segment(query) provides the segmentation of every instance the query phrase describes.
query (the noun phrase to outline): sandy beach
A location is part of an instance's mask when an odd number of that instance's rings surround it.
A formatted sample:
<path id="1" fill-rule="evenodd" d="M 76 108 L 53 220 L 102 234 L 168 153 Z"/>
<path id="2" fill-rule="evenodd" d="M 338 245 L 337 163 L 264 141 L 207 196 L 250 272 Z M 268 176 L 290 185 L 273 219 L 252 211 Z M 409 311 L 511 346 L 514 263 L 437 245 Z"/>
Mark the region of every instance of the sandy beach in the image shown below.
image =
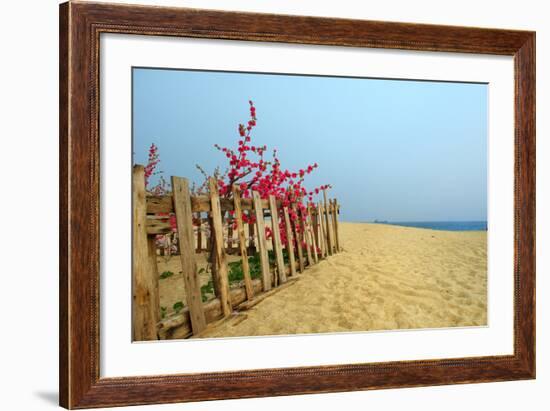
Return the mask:
<path id="1" fill-rule="evenodd" d="M 483 231 L 453 232 L 375 224 L 341 222 L 340 235 L 344 251 L 333 256 L 306 270 L 294 284 L 269 297 L 241 315 L 240 321 L 229 321 L 206 333 L 203 337 L 224 337 L 381 330 L 487 325 L 487 266 L 486 249 L 487 233 Z"/>

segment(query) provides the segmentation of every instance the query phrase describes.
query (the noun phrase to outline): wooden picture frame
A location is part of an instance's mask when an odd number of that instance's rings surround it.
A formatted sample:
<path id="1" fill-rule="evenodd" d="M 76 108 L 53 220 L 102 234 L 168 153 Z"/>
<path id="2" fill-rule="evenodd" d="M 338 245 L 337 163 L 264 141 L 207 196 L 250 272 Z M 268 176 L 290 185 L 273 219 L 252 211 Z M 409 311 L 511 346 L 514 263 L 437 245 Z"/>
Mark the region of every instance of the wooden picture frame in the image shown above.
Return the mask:
<path id="1" fill-rule="evenodd" d="M 60 357 L 60 405 L 69 408 L 82 408 L 330 392 L 528 379 L 535 378 L 535 32 L 308 17 L 198 10 L 194 9 L 70 2 L 60 5 Z M 515 126 L 514 354 L 502 356 L 306 367 L 118 378 L 100 378 L 99 365 L 99 120 L 99 53 L 101 33 L 109 33 L 258 41 L 445 52 L 477 53 L 513 56 L 515 76 Z"/>

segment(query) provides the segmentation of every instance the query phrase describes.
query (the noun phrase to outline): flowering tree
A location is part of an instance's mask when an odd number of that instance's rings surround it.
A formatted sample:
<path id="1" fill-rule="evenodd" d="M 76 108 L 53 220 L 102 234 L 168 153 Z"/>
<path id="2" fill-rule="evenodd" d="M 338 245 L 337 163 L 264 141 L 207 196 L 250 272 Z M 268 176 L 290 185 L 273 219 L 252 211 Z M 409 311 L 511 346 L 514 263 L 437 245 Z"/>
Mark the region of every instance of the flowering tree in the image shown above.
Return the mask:
<path id="1" fill-rule="evenodd" d="M 155 196 L 159 196 L 167 194 L 168 190 L 168 185 L 163 175 L 163 171 L 157 169 L 160 162 L 160 158 L 158 148 L 153 142 L 148 150 L 148 161 L 144 168 L 145 188 L 148 193 Z M 157 246 L 158 247 L 164 250 L 164 255 L 171 255 L 176 249 L 177 245 L 175 234 L 177 230 L 176 216 L 172 213 L 158 213 L 159 216 L 166 216 L 171 225 L 172 233 L 167 235 L 157 235 L 155 238 Z M 150 187 L 151 177 L 155 175 L 159 175 L 159 180 L 157 184 Z"/>
<path id="2" fill-rule="evenodd" d="M 218 184 L 220 196 L 228 198 L 232 196 L 232 186 L 237 185 L 240 189 L 243 198 L 250 198 L 253 190 L 258 192 L 261 199 L 268 199 L 271 194 L 276 198 L 280 214 L 284 207 L 288 208 L 289 215 L 292 221 L 296 222 L 300 215 L 304 218 L 308 204 L 313 205 L 313 196 L 331 185 L 322 185 L 311 190 L 307 190 L 304 183 L 306 176 L 318 168 L 318 163 L 313 163 L 294 171 L 282 167 L 276 148 L 272 150 L 272 159 L 268 160 L 264 157 L 268 147 L 252 144 L 252 132 L 257 123 L 256 109 L 252 101 L 249 101 L 250 116 L 246 124 L 239 124 L 236 147 L 232 148 L 215 144 L 215 148 L 224 155 L 229 163 L 228 167 L 223 173 L 218 166 L 210 176 L 200 165 L 196 166 L 204 177 L 204 182 L 199 186 L 193 184 L 192 193 L 196 195 L 206 194 L 209 178 L 214 177 Z M 161 171 L 156 170 L 160 159 L 157 145 L 152 144 L 149 149 L 148 162 L 145 168 L 145 178 L 146 190 L 153 195 L 162 195 L 167 193 L 167 185 Z M 284 219 L 280 219 L 279 227 L 282 241 L 286 243 L 286 233 Z M 254 224 L 255 220 L 255 215 L 243 213 L 242 218 L 244 223 Z M 159 182 L 154 187 L 149 187 L 150 179 L 153 175 L 160 175 Z M 232 210 L 227 221 L 235 227 L 234 214 Z M 175 216 L 168 216 L 172 225 L 173 231 L 176 231 Z M 266 228 L 267 238 L 271 237 L 272 233 L 270 228 Z M 301 231 L 300 225 L 296 224 L 297 231 Z"/>
<path id="3" fill-rule="evenodd" d="M 146 191 L 152 194 L 158 196 L 166 194 L 168 190 L 167 183 L 163 176 L 163 172 L 156 169 L 160 162 L 160 158 L 157 146 L 153 142 L 149 148 L 148 157 L 148 162 L 144 168 L 145 184 Z M 151 187 L 149 186 L 151 177 L 155 175 L 159 175 L 159 182 L 155 186 Z"/>
<path id="4" fill-rule="evenodd" d="M 232 148 L 216 144 L 215 148 L 225 155 L 230 164 L 227 171 L 223 174 L 216 170 L 214 176 L 218 182 L 220 196 L 230 197 L 232 193 L 231 186 L 239 185 L 243 198 L 250 198 L 252 191 L 257 191 L 262 199 L 268 199 L 272 194 L 276 199 L 282 213 L 283 207 L 287 207 L 290 217 L 295 222 L 298 218 L 298 214 L 306 212 L 308 203 L 312 203 L 314 195 L 331 186 L 323 185 L 309 191 L 305 188 L 304 179 L 318 167 L 317 163 L 310 164 L 296 171 L 283 168 L 276 148 L 272 152 L 272 157 L 269 161 L 264 158 L 268 147 L 252 144 L 252 132 L 257 123 L 256 109 L 252 101 L 249 101 L 250 116 L 246 124 L 238 124 L 237 147 Z M 280 231 L 282 240 L 286 242 L 286 233 L 284 219 L 280 220 Z M 255 223 L 255 216 L 242 213 L 244 223 Z M 268 238 L 272 235 L 270 229 L 266 229 Z M 208 177 L 204 170 L 198 166 L 203 174 Z M 231 212 L 231 217 L 235 214 Z"/>

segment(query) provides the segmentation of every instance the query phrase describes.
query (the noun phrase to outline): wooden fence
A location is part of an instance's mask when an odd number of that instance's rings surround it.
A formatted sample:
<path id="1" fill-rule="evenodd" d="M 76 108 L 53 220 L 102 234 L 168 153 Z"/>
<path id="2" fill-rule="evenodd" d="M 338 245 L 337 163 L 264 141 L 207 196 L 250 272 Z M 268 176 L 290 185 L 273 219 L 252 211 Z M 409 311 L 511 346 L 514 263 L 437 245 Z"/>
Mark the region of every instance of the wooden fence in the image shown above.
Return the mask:
<path id="1" fill-rule="evenodd" d="M 256 191 L 251 198 L 241 198 L 239 190 L 234 186 L 232 199 L 220 198 L 215 179 L 209 180 L 209 196 L 191 196 L 188 179 L 178 177 L 171 177 L 172 194 L 160 196 L 149 196 L 145 189 L 143 165 L 135 165 L 133 171 L 133 340 L 138 341 L 198 336 L 214 323 L 229 317 L 236 311 L 248 309 L 266 297 L 297 280 L 301 272 L 325 258 L 341 250 L 338 229 L 339 206 L 336 200 L 327 198 L 327 193 L 323 190 L 323 201 L 301 213 L 297 220 L 292 221 L 287 206 L 279 216 L 280 205 L 273 196 L 262 200 Z M 156 237 L 174 232 L 169 216 L 175 216 L 179 256 L 182 270 L 186 305 L 182 312 L 161 319 L 160 308 Z M 209 252 L 215 298 L 203 304 L 196 259 L 197 253 Z M 229 288 L 227 254 L 237 254 L 242 261 L 243 287 Z M 248 256 L 259 253 L 261 275 L 259 279 L 251 279 Z M 224 214 L 234 212 L 236 228 L 224 222 Z M 284 222 L 286 241 L 283 245 L 278 226 L 281 218 Z M 242 217 L 243 212 L 256 218 L 254 224 L 244 224 Z M 270 267 L 268 249 L 272 249 L 275 259 L 274 268 Z M 266 238 L 266 227 L 272 228 L 272 238 Z M 283 253 L 287 255 L 288 265 L 284 262 Z"/>

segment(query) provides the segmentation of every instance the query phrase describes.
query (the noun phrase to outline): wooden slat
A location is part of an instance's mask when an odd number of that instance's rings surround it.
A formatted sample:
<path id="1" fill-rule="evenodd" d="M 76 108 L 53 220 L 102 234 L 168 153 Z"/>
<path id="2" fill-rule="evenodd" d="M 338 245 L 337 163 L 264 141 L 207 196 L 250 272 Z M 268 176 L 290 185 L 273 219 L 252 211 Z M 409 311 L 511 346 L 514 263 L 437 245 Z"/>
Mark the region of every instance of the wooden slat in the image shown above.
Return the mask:
<path id="1" fill-rule="evenodd" d="M 249 222 L 248 226 L 248 251 L 250 255 L 254 255 L 256 253 L 257 249 L 257 248 L 255 244 L 255 224 L 250 224 Z M 250 217 L 252 217 L 254 213 L 253 214 L 253 210 L 249 210 L 248 213 L 249 217 L 249 221 L 250 221 Z"/>
<path id="2" fill-rule="evenodd" d="M 233 247 L 234 236 L 232 224 L 228 224 L 227 231 L 228 235 L 227 244 L 227 251 L 232 255 Z"/>
<path id="3" fill-rule="evenodd" d="M 313 219 L 311 216 L 311 209 L 308 205 L 307 212 L 307 218 L 309 221 L 309 231 L 311 238 L 311 246 L 312 250 L 311 252 L 313 255 L 313 262 L 314 260 L 316 265 L 319 261 L 319 257 L 317 254 L 317 243 L 315 240 L 315 232 L 313 229 Z"/>
<path id="4" fill-rule="evenodd" d="M 262 272 L 263 290 L 267 291 L 271 289 L 271 276 L 269 266 L 269 261 L 267 247 L 267 240 L 265 234 L 265 224 L 264 219 L 262 202 L 258 193 L 254 191 L 253 194 L 254 208 L 256 220 L 258 244 L 260 256 L 260 260 Z"/>
<path id="5" fill-rule="evenodd" d="M 314 263 L 313 257 L 311 251 L 311 240 L 308 223 L 307 218 L 307 213 L 301 212 L 300 213 L 300 217 L 303 237 L 305 241 L 306 246 L 306 250 L 307 260 L 309 265 L 312 266 Z"/>
<path id="6" fill-rule="evenodd" d="M 320 257 L 321 259 L 325 257 L 325 246 L 323 238 L 323 219 L 321 211 L 321 207 L 320 203 L 317 203 L 316 210 L 317 219 L 318 225 L 318 235 L 319 241 L 318 245 L 320 249 Z"/>
<path id="7" fill-rule="evenodd" d="M 147 195 L 146 198 L 147 210 L 147 214 L 168 213 L 173 212 L 173 202 L 172 195 L 156 196 L 151 196 Z"/>
<path id="8" fill-rule="evenodd" d="M 202 221 L 201 214 L 197 213 L 196 217 L 197 223 L 197 238 L 196 251 L 197 253 L 201 253 L 202 249 L 202 237 L 203 239 L 202 232 Z"/>
<path id="9" fill-rule="evenodd" d="M 242 263 L 242 267 L 247 299 L 252 300 L 254 296 L 248 258 L 244 225 L 242 219 L 241 198 L 239 190 L 234 184 L 232 188 L 235 211 L 235 218 L 237 226 L 238 237 Z"/>
<path id="10" fill-rule="evenodd" d="M 214 293 L 216 297 L 220 298 L 221 293 L 220 291 L 221 289 L 218 271 L 219 271 L 219 267 L 216 250 L 215 249 L 215 232 L 212 227 L 213 227 L 212 212 L 208 212 L 208 225 L 210 233 L 207 239 L 207 249 L 209 253 L 209 259 L 211 266 L 211 272 L 213 283 Z"/>
<path id="11" fill-rule="evenodd" d="M 216 255 L 218 279 L 219 279 L 220 297 L 224 317 L 225 316 L 229 316 L 232 311 L 231 302 L 229 298 L 229 291 L 228 270 L 225 251 L 223 245 L 223 232 L 222 213 L 220 205 L 217 182 L 215 178 L 209 178 L 209 187 L 211 203 L 211 213 L 213 226 L 211 227 L 214 234 L 214 250 Z"/>
<path id="12" fill-rule="evenodd" d="M 295 262 L 293 232 L 288 210 L 288 208 L 284 206 L 283 211 L 285 225 L 287 241 L 287 251 L 289 256 L 290 276 L 296 276 L 296 266 Z"/>
<path id="13" fill-rule="evenodd" d="M 155 310 L 155 314 L 154 318 L 157 323 L 160 319 L 160 300 L 159 279 L 158 274 L 159 274 L 157 262 L 157 248 L 156 243 L 155 236 L 148 235 L 147 241 L 148 247 L 148 254 L 150 267 L 149 269 L 151 273 L 153 283 L 152 292 L 152 297 L 153 305 Z"/>
<path id="14" fill-rule="evenodd" d="M 272 273 L 272 287 L 278 287 L 279 283 L 279 279 L 278 272 L 277 263 L 276 261 L 275 265 L 274 269 Z M 276 247 L 274 243 L 274 238 L 272 234 L 271 237 L 268 241 L 268 247 L 270 243 L 271 245 L 271 249 L 273 252 L 276 260 L 275 251 Z M 264 215 L 264 217 L 270 218 L 270 215 Z"/>
<path id="15" fill-rule="evenodd" d="M 193 196 L 191 200 L 192 200 L 192 206 L 193 212 L 207 212 L 212 211 L 211 204 L 211 200 L 209 196 Z M 222 211 L 227 211 L 234 208 L 231 200 L 223 198 L 224 199 L 219 199 L 220 203 L 220 207 Z"/>
<path id="16" fill-rule="evenodd" d="M 159 316 L 159 308 L 156 304 L 158 300 L 154 295 L 158 295 L 158 272 L 153 272 L 150 262 L 149 247 L 146 229 L 146 211 L 145 188 L 144 170 L 143 166 L 134 166 L 132 179 L 133 185 L 133 248 L 132 269 L 133 303 L 132 307 L 133 317 L 133 341 L 156 340 L 157 336 L 156 324 Z"/>
<path id="17" fill-rule="evenodd" d="M 147 214 L 167 213 L 174 212 L 172 194 L 161 196 L 154 196 L 148 195 L 146 196 L 147 202 Z M 192 212 L 210 212 L 211 210 L 210 198 L 207 196 L 191 196 Z M 220 205 L 222 212 L 234 210 L 232 199 L 222 198 L 220 200 Z M 241 198 L 241 206 L 243 210 L 253 210 L 253 200 L 249 198 Z M 261 200 L 263 208 L 268 208 L 269 206 L 267 200 Z"/>
<path id="18" fill-rule="evenodd" d="M 298 220 L 293 221 L 294 232 L 296 240 L 297 249 L 298 257 L 298 266 L 301 274 L 304 270 L 304 260 L 302 244 L 302 236 L 299 230 L 300 226 L 299 225 L 300 218 L 298 216 Z M 295 214 L 298 215 L 297 213 L 297 209 L 295 205 L 293 205 L 292 208 Z"/>
<path id="19" fill-rule="evenodd" d="M 324 188 L 323 193 L 325 215 L 325 219 L 327 234 L 327 246 L 328 254 L 331 255 L 333 254 L 333 242 L 331 224 L 329 217 L 329 210 L 330 210 L 327 198 L 326 188 L 325 190 Z"/>
<path id="20" fill-rule="evenodd" d="M 320 249 L 319 227 L 319 224 L 317 216 L 317 208 L 314 204 L 313 206 L 310 206 L 310 213 L 312 224 L 312 226 L 315 238 L 315 242 L 319 248 Z"/>
<path id="21" fill-rule="evenodd" d="M 239 311 L 245 311 L 250 309 L 258 304 L 262 301 L 271 296 L 296 283 L 299 278 L 291 278 L 284 284 L 267 292 L 260 294 L 255 300 L 251 301 L 244 302 L 238 306 Z"/>
<path id="22" fill-rule="evenodd" d="M 200 284 L 195 257 L 195 246 L 193 226 L 190 195 L 189 184 L 188 179 L 172 176 L 171 180 L 173 192 L 174 207 L 176 216 L 176 221 L 178 233 L 181 264 L 185 289 L 187 306 L 189 310 L 191 323 L 193 334 L 197 334 L 206 328 L 206 323 L 201 296 Z"/>
<path id="23" fill-rule="evenodd" d="M 338 222 L 338 217 L 339 207 L 337 201 L 337 199 L 333 199 L 333 209 L 334 229 L 335 237 L 336 251 L 339 252 L 341 251 L 341 246 L 339 237 Z"/>
<path id="24" fill-rule="evenodd" d="M 324 259 L 327 255 L 326 244 L 326 236 L 324 226 L 324 220 L 322 212 L 322 206 L 320 202 L 319 202 L 317 206 L 317 213 L 319 225 L 319 238 L 321 251 L 321 255 Z"/>
<path id="25" fill-rule="evenodd" d="M 273 235 L 274 253 L 275 251 L 277 270 L 278 270 L 279 284 L 283 284 L 286 280 L 286 269 L 284 263 L 283 253 L 282 251 L 283 247 L 280 234 L 279 219 L 276 201 L 274 195 L 269 195 L 269 201 L 271 216 Z"/>
<path id="26" fill-rule="evenodd" d="M 168 220 L 152 219 L 146 217 L 146 231 L 148 235 L 166 234 L 171 233 L 172 229 L 171 225 Z"/>
<path id="27" fill-rule="evenodd" d="M 337 247 L 335 230 L 334 215 L 334 211 L 332 199 L 329 199 L 329 213 L 331 228 L 332 237 L 333 241 L 333 253 L 337 253 Z"/>

